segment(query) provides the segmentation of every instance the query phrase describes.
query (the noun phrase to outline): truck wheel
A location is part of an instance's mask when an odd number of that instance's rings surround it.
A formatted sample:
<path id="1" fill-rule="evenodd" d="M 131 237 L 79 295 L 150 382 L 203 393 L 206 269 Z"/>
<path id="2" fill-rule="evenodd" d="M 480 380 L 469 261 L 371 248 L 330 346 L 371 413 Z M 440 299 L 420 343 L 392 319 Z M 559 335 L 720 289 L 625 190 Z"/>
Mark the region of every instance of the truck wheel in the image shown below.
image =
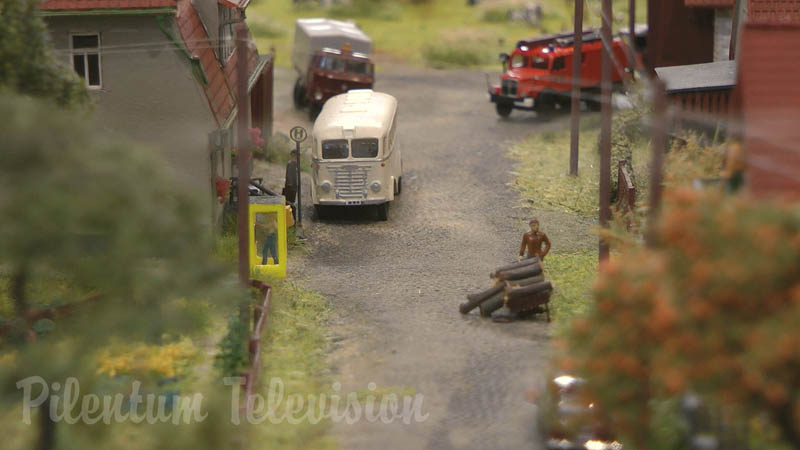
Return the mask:
<path id="1" fill-rule="evenodd" d="M 497 113 L 500 117 L 505 118 L 509 117 L 513 109 L 513 104 L 509 102 L 504 102 L 498 101 L 496 104 L 496 109 Z"/>
<path id="2" fill-rule="evenodd" d="M 378 220 L 383 221 L 387 221 L 388 219 L 388 211 L 389 203 L 387 202 L 377 205 Z"/>
<path id="3" fill-rule="evenodd" d="M 327 211 L 324 205 L 315 204 L 314 207 L 315 214 L 316 220 L 324 220 L 327 216 Z"/>
<path id="4" fill-rule="evenodd" d="M 296 109 L 300 109 L 306 106 L 307 101 L 306 100 L 306 94 L 305 87 L 301 83 L 300 77 L 296 81 L 293 91 L 293 97 L 294 105 Z"/>
<path id="5" fill-rule="evenodd" d="M 312 122 L 315 121 L 320 112 L 321 112 L 322 107 L 323 106 L 316 103 L 312 103 L 309 108 L 309 118 Z"/>
<path id="6" fill-rule="evenodd" d="M 548 115 L 553 113 L 555 109 L 555 100 L 554 96 L 546 93 L 542 93 L 536 98 L 534 107 L 536 112 L 541 115 Z"/>

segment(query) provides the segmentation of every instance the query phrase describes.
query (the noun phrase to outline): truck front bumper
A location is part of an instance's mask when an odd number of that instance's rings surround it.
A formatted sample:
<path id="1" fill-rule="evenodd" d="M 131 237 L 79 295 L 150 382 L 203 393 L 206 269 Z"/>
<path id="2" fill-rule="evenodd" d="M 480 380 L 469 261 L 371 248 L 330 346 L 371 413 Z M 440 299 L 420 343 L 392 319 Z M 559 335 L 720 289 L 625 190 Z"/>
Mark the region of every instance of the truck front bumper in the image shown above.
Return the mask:
<path id="1" fill-rule="evenodd" d="M 373 205 L 377 205 L 389 202 L 389 199 L 371 199 L 369 200 L 320 200 L 317 204 L 325 206 L 350 206 Z"/>
<path id="2" fill-rule="evenodd" d="M 514 109 L 524 110 L 529 111 L 533 111 L 534 109 L 535 100 L 530 97 L 516 97 L 500 95 L 497 95 L 489 91 L 490 98 L 490 102 L 495 103 L 501 103 L 508 104 L 512 105 Z"/>

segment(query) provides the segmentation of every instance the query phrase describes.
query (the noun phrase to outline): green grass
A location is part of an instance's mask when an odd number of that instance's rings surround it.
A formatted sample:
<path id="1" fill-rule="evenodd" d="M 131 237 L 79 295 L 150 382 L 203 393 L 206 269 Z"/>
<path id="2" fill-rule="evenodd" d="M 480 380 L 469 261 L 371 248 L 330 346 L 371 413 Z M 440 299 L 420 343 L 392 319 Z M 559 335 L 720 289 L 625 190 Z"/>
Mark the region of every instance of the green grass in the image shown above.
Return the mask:
<path id="1" fill-rule="evenodd" d="M 290 281 L 276 280 L 271 283 L 274 289 L 262 350 L 261 394 L 266 396 L 271 378 L 280 379 L 287 395 L 299 394 L 304 398 L 332 393 L 332 381 L 325 356 L 325 349 L 327 345 L 325 322 L 329 313 L 327 301 L 320 295 Z M 258 443 L 258 448 L 305 449 L 330 449 L 337 448 L 335 441 L 326 434 L 331 424 L 327 419 L 315 424 L 304 421 L 293 425 L 285 421 L 277 424 L 267 423 L 254 427 L 253 441 Z"/>
<path id="2" fill-rule="evenodd" d="M 282 381 L 286 394 L 298 394 L 305 398 L 322 394 L 330 395 L 333 381 L 330 377 L 326 356 L 326 322 L 329 310 L 327 301 L 319 294 L 288 280 L 272 279 L 270 283 L 273 289 L 264 337 L 262 341 L 262 365 L 260 393 L 266 398 L 270 380 L 274 377 Z M 252 441 L 259 444 L 253 448 L 309 449 L 336 449 L 336 443 L 326 434 L 330 424 L 328 420 L 315 424 L 304 421 L 298 424 L 291 424 L 285 421 L 277 424 L 266 423 L 252 427 L 250 431 Z M 234 266 L 237 259 L 237 240 L 234 234 L 217 236 L 216 257 Z M 307 245 L 295 237 L 295 229 L 291 226 L 288 235 L 289 258 L 298 257 L 308 251 Z"/>
<path id="3" fill-rule="evenodd" d="M 575 214 L 585 217 L 596 217 L 598 206 L 599 167 L 596 146 L 599 131 L 595 115 L 583 118 L 580 139 L 578 177 L 569 176 L 570 130 L 538 133 L 511 148 L 510 153 L 513 159 L 517 161 L 515 168 L 515 186 L 531 208 L 549 210 Z"/>
<path id="4" fill-rule="evenodd" d="M 550 253 L 545 260 L 545 274 L 547 278 L 554 285 L 554 291 L 550 302 L 552 317 L 558 322 L 567 323 L 573 318 L 586 312 L 592 303 L 591 292 L 591 286 L 597 274 L 598 257 L 596 250 L 571 253 Z"/>
<path id="5" fill-rule="evenodd" d="M 273 47 L 276 51 L 276 62 L 279 66 L 290 67 L 291 47 L 294 37 L 294 22 L 296 18 L 326 17 L 355 20 L 364 31 L 372 37 L 379 73 L 381 63 L 390 62 L 423 65 L 431 63 L 431 59 L 425 57 L 425 48 L 448 48 L 468 45 L 476 55 L 495 55 L 501 52 L 511 52 L 515 41 L 543 34 L 570 30 L 572 26 L 572 3 L 561 0 L 541 0 L 544 13 L 541 24 L 534 27 L 522 23 L 500 20 L 499 14 L 488 12 L 493 9 L 507 9 L 496 2 L 487 2 L 486 6 L 468 7 L 465 0 L 433 0 L 426 2 L 418 2 L 391 0 L 355 0 L 348 6 L 337 6 L 325 11 L 311 2 L 300 2 L 296 4 L 291 0 L 255 0 L 248 9 L 248 21 L 256 24 L 251 30 L 262 53 Z M 600 25 L 599 13 L 591 6 L 586 12 L 585 23 L 587 27 Z M 646 20 L 646 1 L 637 0 L 637 19 L 642 22 Z M 627 0 L 614 0 L 615 11 L 624 13 L 627 9 Z M 481 57 L 481 66 L 500 68 L 499 62 Z M 442 61 L 432 60 L 440 66 Z"/>

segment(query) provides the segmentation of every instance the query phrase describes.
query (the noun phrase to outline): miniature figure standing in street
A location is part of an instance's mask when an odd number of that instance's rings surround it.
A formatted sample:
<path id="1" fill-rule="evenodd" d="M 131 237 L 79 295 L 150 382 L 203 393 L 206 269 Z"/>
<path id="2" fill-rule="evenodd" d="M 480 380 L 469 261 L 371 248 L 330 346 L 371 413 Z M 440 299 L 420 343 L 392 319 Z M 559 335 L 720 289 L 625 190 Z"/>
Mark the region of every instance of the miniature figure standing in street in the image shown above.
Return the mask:
<path id="1" fill-rule="evenodd" d="M 540 261 L 543 261 L 550 249 L 551 245 L 547 235 L 539 230 L 539 221 L 534 218 L 529 221 L 530 232 L 526 232 L 523 236 L 522 242 L 519 253 L 519 258 L 522 259 L 527 246 L 527 258 L 538 256 Z M 545 248 L 543 250 L 542 248 L 543 243 Z"/>
<path id="2" fill-rule="evenodd" d="M 296 219 L 295 206 L 298 183 L 299 181 L 297 175 L 298 154 L 297 150 L 292 150 L 290 156 L 290 161 L 287 163 L 285 177 L 285 185 L 282 192 L 285 197 L 287 203 L 291 204 L 293 217 Z"/>

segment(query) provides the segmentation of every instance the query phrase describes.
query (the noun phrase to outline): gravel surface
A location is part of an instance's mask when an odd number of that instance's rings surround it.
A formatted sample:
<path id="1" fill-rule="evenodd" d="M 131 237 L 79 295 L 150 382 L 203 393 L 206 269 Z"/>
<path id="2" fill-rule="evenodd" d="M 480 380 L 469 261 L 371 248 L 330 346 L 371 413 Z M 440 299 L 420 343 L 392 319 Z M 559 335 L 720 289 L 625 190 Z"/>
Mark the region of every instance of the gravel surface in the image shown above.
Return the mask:
<path id="1" fill-rule="evenodd" d="M 291 262 L 290 275 L 327 296 L 332 306 L 330 362 L 344 392 L 365 391 L 371 381 L 381 390 L 409 391 L 424 395 L 423 409 L 430 415 L 424 423 L 376 423 L 336 424 L 333 430 L 344 449 L 450 449 L 499 449 L 542 448 L 535 438 L 535 406 L 524 400 L 524 393 L 538 385 L 546 369 L 550 327 L 543 318 L 506 324 L 496 323 L 473 314 L 463 316 L 457 311 L 466 294 L 489 287 L 489 273 L 498 266 L 514 261 L 530 210 L 521 209 L 518 194 L 510 188 L 512 162 L 504 156 L 508 143 L 540 130 L 564 127 L 565 119 L 542 123 L 532 113 L 515 111 L 509 120 L 499 120 L 486 94 L 484 74 L 477 72 L 449 72 L 395 67 L 378 72 L 376 89 L 397 96 L 400 107 L 398 130 L 404 157 L 403 194 L 390 206 L 388 222 L 378 222 L 373 209 L 345 211 L 324 222 L 314 220 L 307 178 L 304 182 L 304 223 L 312 253 L 302 261 Z M 305 112 L 294 111 L 289 95 L 294 78 L 290 71 L 276 71 L 276 131 L 287 133 L 294 124 L 309 126 Z M 282 184 L 282 168 L 259 166 L 256 172 L 267 176 L 275 188 Z"/>

